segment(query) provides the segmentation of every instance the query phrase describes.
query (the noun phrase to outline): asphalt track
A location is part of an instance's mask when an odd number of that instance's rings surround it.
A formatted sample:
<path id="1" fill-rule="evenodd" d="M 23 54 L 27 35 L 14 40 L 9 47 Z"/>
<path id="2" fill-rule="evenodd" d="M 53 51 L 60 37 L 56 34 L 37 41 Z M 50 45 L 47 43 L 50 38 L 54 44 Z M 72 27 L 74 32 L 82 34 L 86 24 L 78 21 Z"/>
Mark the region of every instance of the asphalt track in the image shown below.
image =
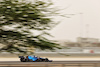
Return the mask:
<path id="1" fill-rule="evenodd" d="M 59 61 L 47 62 L 26 62 L 14 61 L 0 61 L 0 64 L 63 64 L 76 63 L 76 64 L 79 63 L 100 63 L 100 61 Z"/>
<path id="2" fill-rule="evenodd" d="M 60 61 L 46 62 L 27 62 L 13 61 L 1 61 L 0 63 L 0 67 L 100 67 L 100 61 Z"/>

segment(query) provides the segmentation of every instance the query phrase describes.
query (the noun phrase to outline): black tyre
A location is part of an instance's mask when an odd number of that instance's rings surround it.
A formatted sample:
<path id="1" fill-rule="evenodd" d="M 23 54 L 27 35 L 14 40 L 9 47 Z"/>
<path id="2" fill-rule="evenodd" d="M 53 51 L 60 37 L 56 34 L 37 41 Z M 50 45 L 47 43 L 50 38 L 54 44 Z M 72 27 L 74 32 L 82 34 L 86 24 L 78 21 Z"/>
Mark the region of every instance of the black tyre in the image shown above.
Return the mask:
<path id="1" fill-rule="evenodd" d="M 25 62 L 27 61 L 23 58 L 21 58 L 20 60 L 21 62 Z"/>
<path id="2" fill-rule="evenodd" d="M 25 62 L 29 62 L 29 59 L 25 59 Z"/>
<path id="3" fill-rule="evenodd" d="M 45 62 L 48 62 L 49 61 L 47 57 L 45 60 Z"/>

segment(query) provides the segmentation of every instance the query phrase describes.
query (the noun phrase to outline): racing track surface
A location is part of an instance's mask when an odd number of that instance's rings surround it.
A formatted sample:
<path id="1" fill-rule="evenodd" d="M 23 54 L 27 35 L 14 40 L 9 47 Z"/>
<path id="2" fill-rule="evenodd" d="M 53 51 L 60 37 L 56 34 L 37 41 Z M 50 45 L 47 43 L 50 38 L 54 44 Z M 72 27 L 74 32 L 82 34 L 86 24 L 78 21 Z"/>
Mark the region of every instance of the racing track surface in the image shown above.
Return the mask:
<path id="1" fill-rule="evenodd" d="M 26 62 L 14 61 L 0 61 L 0 65 L 3 64 L 62 64 L 75 63 L 100 63 L 100 61 L 59 61 L 47 62 Z"/>
<path id="2" fill-rule="evenodd" d="M 60 61 L 46 62 L 27 62 L 13 61 L 0 61 L 0 67 L 82 67 L 82 66 L 86 67 L 84 66 L 89 67 L 100 67 L 100 61 Z"/>

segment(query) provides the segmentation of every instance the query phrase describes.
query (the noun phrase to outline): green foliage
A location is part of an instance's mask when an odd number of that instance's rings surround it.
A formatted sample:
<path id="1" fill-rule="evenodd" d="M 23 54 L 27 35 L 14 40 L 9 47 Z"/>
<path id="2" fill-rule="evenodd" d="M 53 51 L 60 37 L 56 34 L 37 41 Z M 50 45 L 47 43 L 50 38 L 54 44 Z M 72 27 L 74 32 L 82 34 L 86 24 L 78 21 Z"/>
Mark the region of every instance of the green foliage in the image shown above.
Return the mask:
<path id="1" fill-rule="evenodd" d="M 52 27 L 58 23 L 53 22 L 51 18 L 49 17 L 54 14 L 51 13 L 55 13 L 56 14 L 56 12 L 54 12 L 50 6 L 53 4 L 50 2 L 39 1 L 39 0 L 34 1 L 34 3 L 28 2 L 27 2 L 24 0 L 1 0 L 0 3 L 0 42 L 2 45 L 2 47 L 0 49 L 1 53 L 3 51 L 12 52 L 10 53 L 16 52 L 25 53 L 23 54 L 31 52 L 29 48 L 32 48 L 32 52 L 33 52 L 34 48 L 38 48 L 43 49 L 41 50 L 48 49 L 53 50 L 55 48 L 59 48 L 58 44 L 54 43 L 54 42 L 49 40 L 42 35 L 51 35 L 45 31 L 48 30 L 52 29 Z M 43 34 L 34 35 L 35 31 L 39 31 L 41 33 Z"/>

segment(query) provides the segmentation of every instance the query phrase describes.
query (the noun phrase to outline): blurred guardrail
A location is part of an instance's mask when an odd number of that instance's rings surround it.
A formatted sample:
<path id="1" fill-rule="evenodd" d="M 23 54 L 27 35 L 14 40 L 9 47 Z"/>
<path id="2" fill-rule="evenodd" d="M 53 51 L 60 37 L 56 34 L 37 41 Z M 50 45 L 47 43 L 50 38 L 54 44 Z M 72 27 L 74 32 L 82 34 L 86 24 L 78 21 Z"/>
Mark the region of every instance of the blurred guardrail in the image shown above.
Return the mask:
<path id="1" fill-rule="evenodd" d="M 100 53 L 100 47 L 68 47 L 63 49 L 56 49 L 55 52 L 66 52 L 66 53 L 89 53 L 90 50 L 93 50 L 95 53 Z M 45 50 L 45 51 L 42 50 L 36 49 L 36 51 L 35 52 L 47 52 L 50 53 L 51 51 L 50 50 Z M 67 48 L 69 48 L 67 49 Z"/>
<path id="2" fill-rule="evenodd" d="M 100 47 L 68 47 L 68 50 L 67 48 L 65 49 L 57 49 L 53 52 L 49 50 L 45 50 L 45 51 L 37 49 L 36 50 L 34 54 L 34 55 L 42 57 L 60 57 L 73 56 L 90 56 L 88 57 L 92 56 L 96 56 L 100 57 Z M 0 57 L 17 57 L 18 55 L 17 56 L 15 52 L 15 54 L 10 54 L 6 52 L 4 53 L 0 53 Z M 92 52 L 90 51 L 93 50 Z"/>
<path id="3" fill-rule="evenodd" d="M 35 55 L 42 56 L 46 56 L 50 57 L 48 56 L 53 57 L 63 57 L 68 55 L 69 56 L 99 56 L 100 58 L 100 47 L 68 47 L 68 50 L 67 48 L 65 49 L 56 49 L 55 52 L 53 52 L 49 50 L 43 51 L 38 49 L 35 51 Z"/>

